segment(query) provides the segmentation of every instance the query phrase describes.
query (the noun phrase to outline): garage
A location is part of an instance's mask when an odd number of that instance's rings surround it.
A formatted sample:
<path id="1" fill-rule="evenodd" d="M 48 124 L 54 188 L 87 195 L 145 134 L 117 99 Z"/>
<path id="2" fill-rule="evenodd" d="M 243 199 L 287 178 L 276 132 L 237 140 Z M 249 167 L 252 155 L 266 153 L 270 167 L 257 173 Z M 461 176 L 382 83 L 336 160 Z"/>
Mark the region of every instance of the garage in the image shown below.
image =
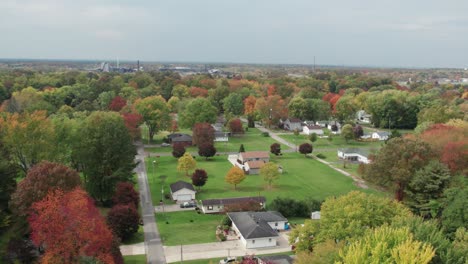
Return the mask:
<path id="1" fill-rule="evenodd" d="M 195 200 L 195 194 L 196 192 L 192 184 L 182 181 L 178 181 L 178 182 L 171 184 L 170 187 L 172 199 L 177 202 L 183 202 L 188 201 Z"/>

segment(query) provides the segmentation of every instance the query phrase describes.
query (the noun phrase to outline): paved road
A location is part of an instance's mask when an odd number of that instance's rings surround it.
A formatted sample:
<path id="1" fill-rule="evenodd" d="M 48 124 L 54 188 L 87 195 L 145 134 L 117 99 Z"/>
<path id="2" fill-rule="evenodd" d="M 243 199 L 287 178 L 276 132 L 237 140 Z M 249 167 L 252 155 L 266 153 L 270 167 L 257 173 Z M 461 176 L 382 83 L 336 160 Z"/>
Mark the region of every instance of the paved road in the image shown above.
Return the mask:
<path id="1" fill-rule="evenodd" d="M 137 146 L 137 154 L 136 159 L 139 163 L 135 170 L 138 175 L 138 179 L 142 212 L 142 217 L 144 225 L 144 231 L 145 243 L 144 243 L 147 259 L 147 263 L 152 264 L 166 264 L 165 256 L 159 232 L 156 224 L 150 190 L 144 161 L 145 155 L 143 146 L 140 142 Z"/>

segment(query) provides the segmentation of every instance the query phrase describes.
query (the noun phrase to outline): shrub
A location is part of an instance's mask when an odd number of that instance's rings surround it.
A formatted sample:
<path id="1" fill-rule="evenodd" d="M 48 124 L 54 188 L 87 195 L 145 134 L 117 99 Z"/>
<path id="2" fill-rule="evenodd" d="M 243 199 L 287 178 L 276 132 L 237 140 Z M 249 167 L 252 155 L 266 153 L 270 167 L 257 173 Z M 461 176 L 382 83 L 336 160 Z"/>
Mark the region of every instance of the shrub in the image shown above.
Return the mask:
<path id="1" fill-rule="evenodd" d="M 319 153 L 315 156 L 318 158 L 322 159 L 326 159 L 326 156 L 324 154 L 320 153 Z"/>
<path id="2" fill-rule="evenodd" d="M 223 226 L 231 226 L 232 224 L 232 222 L 230 218 L 226 215 L 222 220 L 221 223 Z"/>
<path id="3" fill-rule="evenodd" d="M 221 234 L 218 234 L 218 237 L 220 241 L 226 241 L 227 238 L 226 237 L 223 233 L 219 233 Z"/>
<path id="4" fill-rule="evenodd" d="M 307 143 L 304 143 L 299 146 L 299 151 L 300 153 L 305 155 L 306 156 L 308 154 L 312 153 L 313 149 L 313 147 L 311 144 Z"/>
<path id="5" fill-rule="evenodd" d="M 269 133 L 267 132 L 262 132 L 262 134 L 261 135 L 265 137 L 269 137 Z"/>
<path id="6" fill-rule="evenodd" d="M 185 153 L 186 152 L 185 145 L 183 143 L 177 142 L 178 143 L 173 143 L 173 149 L 172 153 L 173 157 L 178 158 L 182 157 Z"/>

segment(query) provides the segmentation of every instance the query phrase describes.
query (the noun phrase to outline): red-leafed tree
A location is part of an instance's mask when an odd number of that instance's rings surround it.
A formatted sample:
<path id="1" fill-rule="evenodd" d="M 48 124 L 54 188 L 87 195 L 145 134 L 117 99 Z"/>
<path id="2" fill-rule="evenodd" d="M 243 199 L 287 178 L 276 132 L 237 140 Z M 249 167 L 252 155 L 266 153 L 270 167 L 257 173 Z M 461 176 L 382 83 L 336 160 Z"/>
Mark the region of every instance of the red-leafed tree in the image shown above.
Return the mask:
<path id="1" fill-rule="evenodd" d="M 214 143 L 205 142 L 207 143 L 203 143 L 199 144 L 198 149 L 198 154 L 203 157 L 205 157 L 206 160 L 208 160 L 208 158 L 213 157 L 216 153 L 217 150 L 216 149 L 213 144 Z"/>
<path id="2" fill-rule="evenodd" d="M 123 263 L 122 255 L 116 246 L 115 239 L 111 231 L 106 224 L 104 219 L 100 214 L 93 201 L 82 189 L 78 188 L 69 192 L 64 192 L 60 190 L 51 191 L 44 199 L 36 203 L 32 207 L 32 214 L 28 219 L 32 231 L 31 238 L 36 245 L 44 248 L 45 252 L 42 258 L 42 263 L 79 263 L 82 258 L 86 257 L 90 257 L 97 260 L 102 263 Z"/>
<path id="3" fill-rule="evenodd" d="M 270 147 L 270 152 L 275 155 L 277 155 L 275 156 L 281 155 L 281 145 L 278 143 L 273 143 Z"/>
<path id="4" fill-rule="evenodd" d="M 126 100 L 123 98 L 119 96 L 117 96 L 113 98 L 113 99 L 110 103 L 108 109 L 109 107 L 109 110 L 118 112 L 122 110 L 122 108 L 126 106 L 127 104 Z"/>
<path id="5" fill-rule="evenodd" d="M 109 212 L 106 219 L 109 227 L 114 233 L 118 237 L 123 241 L 127 240 L 134 234 L 138 231 L 139 227 L 140 219 L 138 212 L 132 204 L 118 204 L 114 206 Z"/>
<path id="6" fill-rule="evenodd" d="M 313 149 L 313 146 L 311 144 L 307 143 L 304 143 L 299 146 L 299 151 L 300 153 L 305 155 L 306 157 L 307 155 L 308 154 L 312 153 Z"/>
<path id="7" fill-rule="evenodd" d="M 28 215 L 30 208 L 32 204 L 41 200 L 52 190 L 56 189 L 60 189 L 64 191 L 69 191 L 81 186 L 81 180 L 79 174 L 74 170 L 62 164 L 48 162 L 42 162 L 36 165 L 29 170 L 26 178 L 19 182 L 16 190 L 11 197 L 10 208 L 19 216 L 24 217 Z"/>
<path id="8" fill-rule="evenodd" d="M 241 120 L 238 118 L 234 118 L 236 119 L 231 119 L 228 124 L 229 130 L 232 133 L 242 134 L 244 133 L 244 129 Z"/>
<path id="9" fill-rule="evenodd" d="M 456 142 L 451 142 L 447 143 L 443 149 L 441 156 L 441 161 L 446 164 L 452 173 L 458 172 L 462 172 L 466 175 L 468 171 L 468 141 L 458 141 Z"/>
<path id="10" fill-rule="evenodd" d="M 192 183 L 193 185 L 198 187 L 198 190 L 200 190 L 202 186 L 204 186 L 205 185 L 208 178 L 208 176 L 205 170 L 201 169 L 196 169 L 192 175 L 191 180 L 192 178 Z"/>
<path id="11" fill-rule="evenodd" d="M 267 85 L 267 96 L 271 96 L 276 95 L 276 87 L 273 85 Z"/>
<path id="12" fill-rule="evenodd" d="M 126 128 L 133 139 L 139 138 L 141 136 L 141 132 L 139 127 L 142 123 L 143 119 L 141 115 L 136 113 L 123 113 L 122 116 L 124 120 Z"/>
<path id="13" fill-rule="evenodd" d="M 207 97 L 208 95 L 208 90 L 204 89 L 205 88 L 195 87 L 191 87 L 190 89 L 190 93 L 192 97 Z"/>
<path id="14" fill-rule="evenodd" d="M 112 199 L 114 205 L 121 204 L 130 204 L 138 208 L 139 200 L 139 195 L 137 191 L 135 189 L 133 184 L 129 182 L 119 182 L 118 184 L 117 182 L 115 193 Z"/>
<path id="15" fill-rule="evenodd" d="M 209 143 L 213 144 L 215 137 L 214 135 L 215 131 L 213 127 L 208 123 L 204 122 L 206 123 L 196 123 L 193 128 L 193 132 L 192 139 L 193 145 L 198 145 L 202 143 Z"/>
<path id="16" fill-rule="evenodd" d="M 181 142 L 177 142 L 172 144 L 173 149 L 172 153 L 173 157 L 178 158 L 182 157 L 185 153 L 185 151 L 186 153 L 185 144 Z"/>
<path id="17" fill-rule="evenodd" d="M 170 131 L 171 133 L 175 133 L 175 132 L 179 131 L 178 124 L 176 120 L 172 120 L 171 122 Z"/>

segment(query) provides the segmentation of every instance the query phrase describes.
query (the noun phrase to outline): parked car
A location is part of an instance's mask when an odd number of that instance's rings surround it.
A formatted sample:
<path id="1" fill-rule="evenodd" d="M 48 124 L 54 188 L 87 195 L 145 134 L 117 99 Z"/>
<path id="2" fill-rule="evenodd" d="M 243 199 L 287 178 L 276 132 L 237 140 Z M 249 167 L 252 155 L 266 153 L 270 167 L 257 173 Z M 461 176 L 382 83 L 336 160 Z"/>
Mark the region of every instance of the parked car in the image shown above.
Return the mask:
<path id="1" fill-rule="evenodd" d="M 219 261 L 219 264 L 223 264 L 234 263 L 236 261 L 236 257 L 226 257 L 226 258 Z"/>
<path id="2" fill-rule="evenodd" d="M 168 147 L 172 145 L 168 143 L 167 143 L 162 143 L 161 146 L 164 147 Z"/>
<path id="3" fill-rule="evenodd" d="M 180 204 L 180 208 L 187 208 L 196 207 L 196 203 L 193 201 L 189 201 L 191 202 L 184 202 Z"/>

